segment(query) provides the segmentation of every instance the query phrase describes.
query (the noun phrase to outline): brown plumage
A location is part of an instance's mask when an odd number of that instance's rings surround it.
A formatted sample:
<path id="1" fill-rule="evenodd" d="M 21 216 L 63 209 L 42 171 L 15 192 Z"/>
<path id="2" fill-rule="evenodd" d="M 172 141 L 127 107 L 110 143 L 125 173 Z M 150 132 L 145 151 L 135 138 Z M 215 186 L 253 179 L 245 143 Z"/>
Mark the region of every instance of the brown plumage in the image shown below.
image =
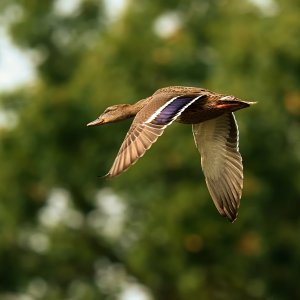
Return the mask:
<path id="1" fill-rule="evenodd" d="M 243 172 L 242 159 L 238 147 L 238 129 L 233 112 L 246 107 L 254 103 L 240 100 L 232 96 L 223 95 L 205 89 L 192 87 L 173 86 L 157 90 L 153 95 L 134 104 L 122 104 L 109 107 L 94 121 L 90 122 L 87 126 L 101 125 L 135 117 L 115 160 L 107 176 L 114 177 L 125 171 L 141 157 L 162 134 L 165 128 L 175 121 L 186 124 L 192 124 L 193 133 L 196 146 L 201 156 L 201 163 L 208 189 L 216 207 L 221 215 L 226 216 L 231 222 L 236 219 L 242 193 L 243 183 Z"/>

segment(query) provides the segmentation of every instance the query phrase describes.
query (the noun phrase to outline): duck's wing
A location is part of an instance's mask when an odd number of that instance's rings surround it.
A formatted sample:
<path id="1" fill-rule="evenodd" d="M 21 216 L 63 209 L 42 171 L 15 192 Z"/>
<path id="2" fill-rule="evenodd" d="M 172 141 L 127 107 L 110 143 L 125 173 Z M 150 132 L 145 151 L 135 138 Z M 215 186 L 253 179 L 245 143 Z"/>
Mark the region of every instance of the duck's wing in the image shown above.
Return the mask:
<path id="1" fill-rule="evenodd" d="M 239 152 L 238 143 L 238 128 L 233 113 L 226 113 L 219 117 L 202 123 L 193 125 L 193 133 L 196 145 L 201 155 L 201 163 L 208 189 L 215 205 L 221 215 L 226 216 L 232 222 L 236 219 L 242 193 L 243 183 L 243 171 L 242 158 Z"/>
<path id="2" fill-rule="evenodd" d="M 163 133 L 165 128 L 174 122 L 181 114 L 188 107 L 196 101 L 200 99 L 203 95 L 186 95 L 182 96 L 177 96 L 170 99 L 157 108 L 153 109 L 152 103 L 149 107 L 145 106 L 136 116 L 124 140 L 112 166 L 109 172 L 106 176 L 109 177 L 113 177 L 118 175 L 125 171 L 139 159 Z M 150 108 L 153 113 L 145 114 Z"/>

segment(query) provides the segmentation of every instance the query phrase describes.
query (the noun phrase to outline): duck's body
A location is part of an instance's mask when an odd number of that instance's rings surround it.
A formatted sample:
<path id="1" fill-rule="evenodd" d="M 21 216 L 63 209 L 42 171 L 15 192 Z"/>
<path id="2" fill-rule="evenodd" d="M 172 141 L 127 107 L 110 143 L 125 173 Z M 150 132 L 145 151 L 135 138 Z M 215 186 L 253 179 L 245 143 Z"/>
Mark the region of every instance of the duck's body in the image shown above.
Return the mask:
<path id="1" fill-rule="evenodd" d="M 196 145 L 201 155 L 201 162 L 210 194 L 219 212 L 231 221 L 235 221 L 242 192 L 243 182 L 243 172 L 242 159 L 238 149 L 238 129 L 232 112 L 250 106 L 251 102 L 242 101 L 232 96 L 227 96 L 212 92 L 201 88 L 175 86 L 159 89 L 151 96 L 132 105 L 126 104 L 115 105 L 108 108 L 94 121 L 87 125 L 92 126 L 110 123 L 130 118 L 135 117 L 116 158 L 107 176 L 112 177 L 117 176 L 134 164 L 151 146 L 163 132 L 166 127 L 175 121 L 187 124 L 193 124 L 193 133 Z"/>

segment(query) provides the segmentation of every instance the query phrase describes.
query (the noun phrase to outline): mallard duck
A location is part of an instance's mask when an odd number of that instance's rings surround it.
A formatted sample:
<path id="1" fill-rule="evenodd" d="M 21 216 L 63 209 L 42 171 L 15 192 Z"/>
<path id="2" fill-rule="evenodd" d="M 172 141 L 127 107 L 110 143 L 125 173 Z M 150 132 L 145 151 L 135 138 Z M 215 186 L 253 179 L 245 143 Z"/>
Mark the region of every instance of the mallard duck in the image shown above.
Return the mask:
<path id="1" fill-rule="evenodd" d="M 163 133 L 166 127 L 175 121 L 186 124 L 192 124 L 192 130 L 196 146 L 201 156 L 201 163 L 209 192 L 216 207 L 220 214 L 226 217 L 232 222 L 236 219 L 242 193 L 243 183 L 243 171 L 242 158 L 239 152 L 238 143 L 238 127 L 233 112 L 249 106 L 255 102 L 247 102 L 230 95 L 224 95 L 201 88 L 178 86 L 172 86 L 159 89 L 151 96 L 132 104 L 121 104 L 110 106 L 95 120 L 87 124 L 87 126 L 95 126 L 115 122 L 134 117 L 132 124 L 110 170 L 106 176 L 111 177 L 119 175 L 125 171 L 139 159 Z"/>

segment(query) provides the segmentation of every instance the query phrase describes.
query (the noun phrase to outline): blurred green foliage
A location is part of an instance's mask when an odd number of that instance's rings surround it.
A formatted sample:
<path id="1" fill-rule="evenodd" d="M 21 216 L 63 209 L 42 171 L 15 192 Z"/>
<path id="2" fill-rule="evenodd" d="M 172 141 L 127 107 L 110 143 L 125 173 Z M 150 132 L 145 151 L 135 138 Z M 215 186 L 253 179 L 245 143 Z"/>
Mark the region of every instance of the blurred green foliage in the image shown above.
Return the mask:
<path id="1" fill-rule="evenodd" d="M 300 8 L 298 0 L 282 0 L 258 1 L 218 0 L 128 1 L 122 14 L 114 18 L 109 16 L 102 1 L 82 0 L 74 12 L 65 15 L 54 8 L 58 1 L 18 0 L 1 0 L 1 16 L 18 10 L 18 17 L 10 21 L 9 28 L 15 43 L 24 49 L 31 50 L 36 60 L 38 78 L 34 85 L 8 93 L 2 93 L 0 106 L 7 119 L 0 132 L 0 299 L 8 299 L 76 299 L 118 299 L 126 284 L 141 284 L 154 299 L 273 299 L 300 299 L 300 215 L 299 211 L 300 191 Z M 200 167 L 200 159 L 194 145 L 190 126 L 173 125 L 138 164 L 120 177 L 113 180 L 104 180 L 97 177 L 107 172 L 130 124 L 126 122 L 95 128 L 86 128 L 85 125 L 111 104 L 134 102 L 149 95 L 159 88 L 168 85 L 200 86 L 260 103 L 236 114 L 240 128 L 240 149 L 244 159 L 245 177 L 244 191 L 238 220 L 232 225 L 219 216 L 208 194 Z"/>

